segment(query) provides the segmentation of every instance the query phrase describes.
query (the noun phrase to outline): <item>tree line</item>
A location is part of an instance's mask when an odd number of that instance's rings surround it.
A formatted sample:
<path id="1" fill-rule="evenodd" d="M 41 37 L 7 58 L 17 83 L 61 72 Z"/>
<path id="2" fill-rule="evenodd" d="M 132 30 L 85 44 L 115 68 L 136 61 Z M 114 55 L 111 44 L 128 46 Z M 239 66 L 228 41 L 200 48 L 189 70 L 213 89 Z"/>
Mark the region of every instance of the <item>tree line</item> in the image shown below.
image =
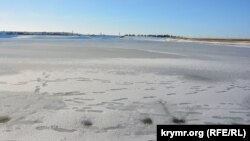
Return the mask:
<path id="1" fill-rule="evenodd" d="M 122 37 L 149 37 L 164 38 L 180 38 L 180 36 L 176 36 L 167 34 L 162 34 L 164 35 L 160 34 L 156 34 L 158 35 L 152 34 L 136 34 L 138 35 L 134 34 L 126 34 Z"/>

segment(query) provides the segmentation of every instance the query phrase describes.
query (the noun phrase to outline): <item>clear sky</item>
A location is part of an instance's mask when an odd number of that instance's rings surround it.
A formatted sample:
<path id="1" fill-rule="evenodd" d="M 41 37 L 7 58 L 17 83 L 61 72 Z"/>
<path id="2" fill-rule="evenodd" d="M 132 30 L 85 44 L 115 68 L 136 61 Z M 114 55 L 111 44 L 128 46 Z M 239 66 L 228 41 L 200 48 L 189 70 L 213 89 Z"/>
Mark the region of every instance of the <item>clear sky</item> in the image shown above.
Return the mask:
<path id="1" fill-rule="evenodd" d="M 250 0 L 0 0 L 0 30 L 36 31 L 63 31 L 72 32 L 70 31 L 89 34 L 97 34 L 101 33 L 108 34 L 118 34 L 119 32 L 122 34 L 132 33 L 137 34 L 169 34 L 186 36 L 203 37 L 250 37 Z"/>

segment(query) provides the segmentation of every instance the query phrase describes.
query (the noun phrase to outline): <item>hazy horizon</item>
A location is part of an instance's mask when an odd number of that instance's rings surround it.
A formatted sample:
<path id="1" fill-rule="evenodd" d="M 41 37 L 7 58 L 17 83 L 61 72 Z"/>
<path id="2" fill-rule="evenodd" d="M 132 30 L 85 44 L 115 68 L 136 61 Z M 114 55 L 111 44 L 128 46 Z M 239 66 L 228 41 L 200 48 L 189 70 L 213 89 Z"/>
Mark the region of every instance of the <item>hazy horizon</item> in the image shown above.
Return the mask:
<path id="1" fill-rule="evenodd" d="M 250 2 L 246 0 L 236 1 L 238 0 L 233 0 L 229 1 L 225 0 L 218 1 L 214 0 L 205 1 L 189 0 L 190 1 L 181 0 L 177 1 L 171 0 L 166 1 L 162 0 L 152 1 L 154 0 L 126 0 L 128 1 L 114 0 L 101 1 L 99 0 L 86 0 L 82 1 L 78 0 L 73 1 L 61 0 L 2 0 L 0 7 L 0 31 L 15 31 L 44 32 L 71 32 L 85 34 L 101 34 L 117 35 L 120 33 L 121 35 L 128 34 L 168 34 L 180 36 L 197 37 L 237 38 L 250 38 L 250 20 L 248 15 L 249 11 Z"/>

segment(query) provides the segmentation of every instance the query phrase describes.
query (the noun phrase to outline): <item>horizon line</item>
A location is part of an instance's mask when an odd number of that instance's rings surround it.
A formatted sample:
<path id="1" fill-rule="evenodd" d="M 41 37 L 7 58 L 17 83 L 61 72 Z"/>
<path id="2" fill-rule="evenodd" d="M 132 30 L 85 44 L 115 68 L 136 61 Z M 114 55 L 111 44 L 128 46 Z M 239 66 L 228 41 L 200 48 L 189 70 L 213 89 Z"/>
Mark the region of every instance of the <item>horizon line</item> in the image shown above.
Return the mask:
<path id="1" fill-rule="evenodd" d="M 136 33 L 120 34 L 118 31 L 118 34 L 107 34 L 102 32 L 98 33 L 85 33 L 75 32 L 72 30 L 71 32 L 67 31 L 32 31 L 10 30 L 1 30 L 0 33 L 3 32 L 18 32 L 35 33 L 64 33 L 78 35 L 76 34 L 81 35 L 100 35 L 117 36 L 134 36 L 138 37 L 141 36 L 158 35 L 158 36 L 161 35 L 168 35 L 172 37 L 184 38 L 189 39 L 250 39 L 250 37 L 220 37 L 212 36 L 214 37 L 208 36 L 210 37 L 206 36 L 192 36 L 188 35 L 190 36 L 180 35 L 175 35 L 167 33 L 161 34 L 144 34 L 140 33 L 134 34 Z"/>

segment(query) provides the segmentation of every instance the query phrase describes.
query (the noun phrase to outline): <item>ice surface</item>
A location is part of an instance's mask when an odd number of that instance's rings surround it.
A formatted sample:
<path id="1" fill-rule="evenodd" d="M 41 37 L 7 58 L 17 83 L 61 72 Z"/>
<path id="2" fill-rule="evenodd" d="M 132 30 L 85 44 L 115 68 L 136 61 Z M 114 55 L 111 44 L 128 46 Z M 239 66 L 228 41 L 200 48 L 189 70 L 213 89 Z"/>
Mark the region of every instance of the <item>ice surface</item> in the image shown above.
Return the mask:
<path id="1" fill-rule="evenodd" d="M 173 122 L 173 118 L 183 119 L 186 124 L 250 124 L 250 48 L 241 48 L 219 44 L 207 44 L 187 42 L 160 42 L 140 40 L 96 40 L 88 39 L 84 40 L 64 39 L 57 40 L 37 39 L 0 39 L 0 119 L 5 119 L 0 124 L 0 140 L 51 141 L 80 141 L 84 140 L 99 141 L 107 140 L 112 141 L 127 141 L 156 140 L 156 124 L 178 124 Z M 145 124 L 141 121 L 146 118 L 152 119 L 152 124 Z M 86 121 L 93 125 L 85 125 Z"/>

